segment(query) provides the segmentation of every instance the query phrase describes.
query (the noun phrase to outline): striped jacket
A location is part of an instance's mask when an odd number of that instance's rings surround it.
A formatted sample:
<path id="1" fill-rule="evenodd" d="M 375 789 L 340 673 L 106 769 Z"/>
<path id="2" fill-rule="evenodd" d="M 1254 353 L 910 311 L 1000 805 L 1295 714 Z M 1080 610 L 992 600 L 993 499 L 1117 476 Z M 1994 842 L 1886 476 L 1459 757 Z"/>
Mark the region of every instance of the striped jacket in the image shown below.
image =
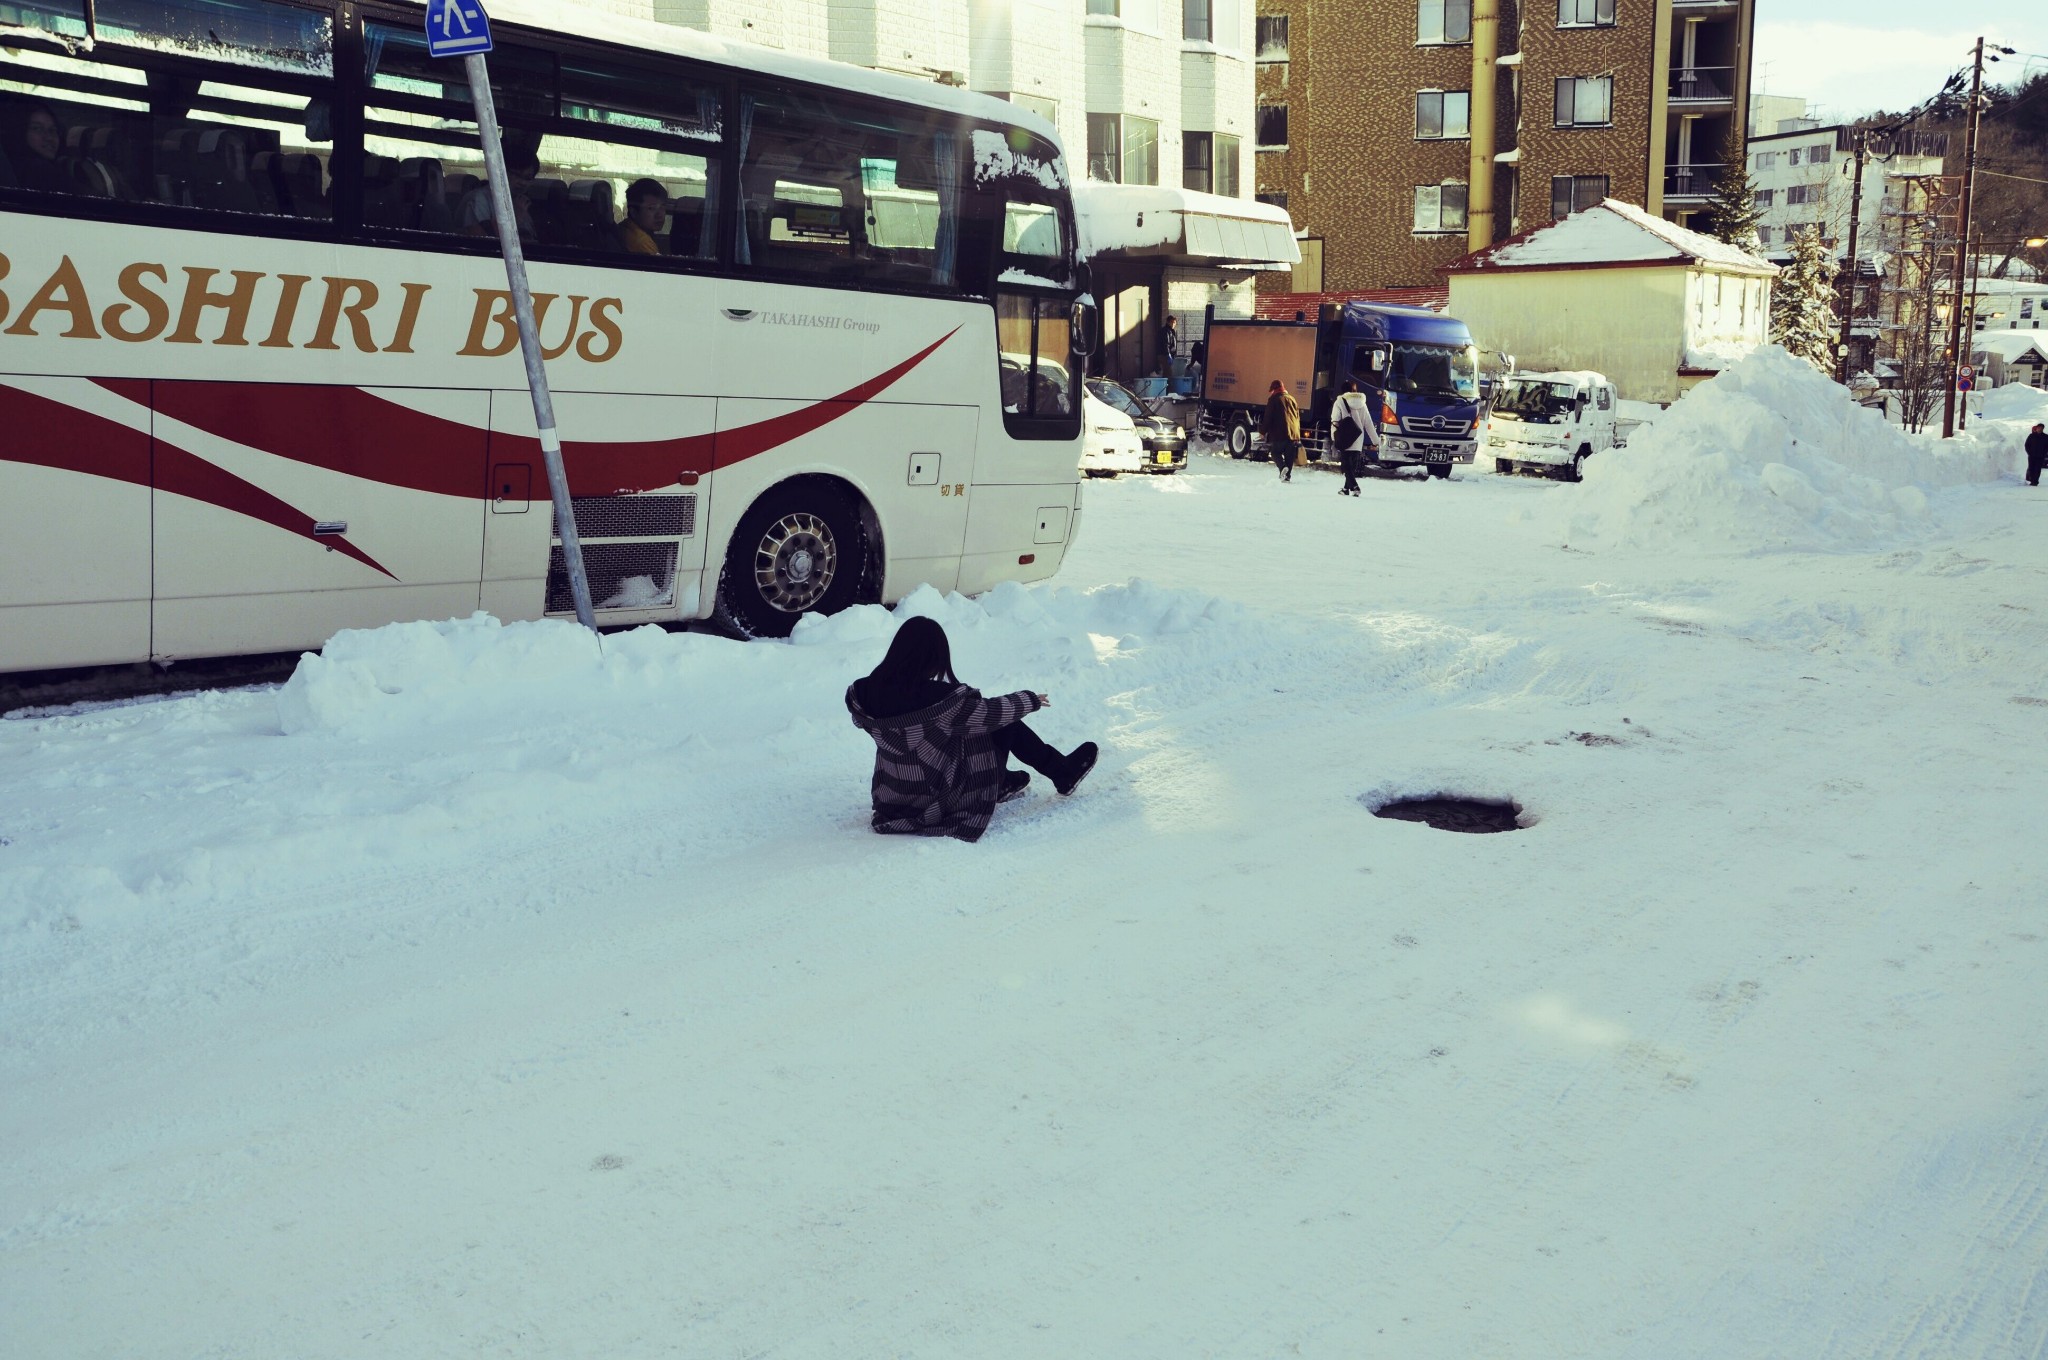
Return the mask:
<path id="1" fill-rule="evenodd" d="M 863 709 L 854 686 L 847 689 L 846 702 L 854 724 L 875 739 L 877 753 L 872 783 L 873 829 L 879 833 L 953 837 L 973 842 L 985 832 L 999 797 L 1006 757 L 992 739 L 995 731 L 1026 716 L 1040 707 L 1035 693 L 1019 692 L 991 699 L 961 684 L 943 698 L 924 708 L 887 718 L 874 718 Z"/>

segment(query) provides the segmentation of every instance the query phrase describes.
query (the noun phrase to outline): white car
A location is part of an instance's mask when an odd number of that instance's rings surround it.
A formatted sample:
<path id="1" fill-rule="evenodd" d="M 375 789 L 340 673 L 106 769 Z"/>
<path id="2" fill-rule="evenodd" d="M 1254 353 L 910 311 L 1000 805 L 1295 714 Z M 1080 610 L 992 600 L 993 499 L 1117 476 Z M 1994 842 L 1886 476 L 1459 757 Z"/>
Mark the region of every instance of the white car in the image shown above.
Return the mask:
<path id="1" fill-rule="evenodd" d="M 1096 397 L 1084 384 L 1082 409 L 1084 446 L 1080 466 L 1086 476 L 1111 476 L 1123 472 L 1137 473 L 1146 470 L 1145 452 L 1141 438 L 1132 419 Z"/>
<path id="2" fill-rule="evenodd" d="M 1615 386 L 1598 372 L 1512 373 L 1501 380 L 1493 396 L 1486 441 L 1496 472 L 1535 471 L 1573 481 L 1581 481 L 1585 462 L 1591 456 L 1618 446 L 1616 417 L 1619 403 Z"/>

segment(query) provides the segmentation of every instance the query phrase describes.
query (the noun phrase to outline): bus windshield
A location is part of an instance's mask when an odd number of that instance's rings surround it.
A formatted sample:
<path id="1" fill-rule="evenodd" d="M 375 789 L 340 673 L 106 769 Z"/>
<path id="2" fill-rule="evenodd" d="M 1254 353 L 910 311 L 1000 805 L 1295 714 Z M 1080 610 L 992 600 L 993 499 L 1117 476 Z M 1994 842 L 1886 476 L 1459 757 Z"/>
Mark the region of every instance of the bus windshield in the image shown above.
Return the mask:
<path id="1" fill-rule="evenodd" d="M 1477 355 L 1474 347 L 1397 342 L 1393 346 L 1393 358 L 1386 385 L 1393 392 L 1466 399 L 1477 395 Z"/>
<path id="2" fill-rule="evenodd" d="M 1510 378 L 1504 382 L 1494 406 L 1496 412 L 1513 416 L 1530 423 L 1555 423 L 1575 410 L 1576 387 L 1572 383 L 1543 380 Z"/>

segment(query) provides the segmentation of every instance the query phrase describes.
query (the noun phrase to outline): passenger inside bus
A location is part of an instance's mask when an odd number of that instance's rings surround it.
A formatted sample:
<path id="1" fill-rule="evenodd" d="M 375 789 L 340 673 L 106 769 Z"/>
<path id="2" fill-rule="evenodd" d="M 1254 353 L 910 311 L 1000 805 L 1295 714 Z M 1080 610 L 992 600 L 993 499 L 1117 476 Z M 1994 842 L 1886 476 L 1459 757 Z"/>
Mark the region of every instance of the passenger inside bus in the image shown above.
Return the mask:
<path id="1" fill-rule="evenodd" d="M 63 157 L 64 131 L 55 110 L 46 103 L 36 102 L 17 107 L 15 129 L 5 146 L 5 154 L 13 169 L 15 183 L 22 188 L 44 192 L 74 192 L 67 160 Z"/>
<path id="2" fill-rule="evenodd" d="M 536 148 L 529 144 L 514 144 L 508 139 L 505 148 L 505 159 L 517 233 L 522 241 L 532 245 L 540 240 L 534 207 L 540 163 Z M 489 185 L 483 182 L 466 197 L 457 216 L 458 229 L 465 235 L 484 236 L 495 234 L 495 212 Z M 560 180 L 550 180 L 542 187 L 541 197 L 545 202 L 553 197 L 549 190 L 563 188 Z"/>
<path id="3" fill-rule="evenodd" d="M 659 255 L 669 253 L 669 244 L 662 238 L 668 215 L 669 194 L 667 190 L 656 180 L 643 178 L 633 182 L 626 191 L 626 216 L 616 227 L 618 241 L 626 252 L 644 255 Z"/>

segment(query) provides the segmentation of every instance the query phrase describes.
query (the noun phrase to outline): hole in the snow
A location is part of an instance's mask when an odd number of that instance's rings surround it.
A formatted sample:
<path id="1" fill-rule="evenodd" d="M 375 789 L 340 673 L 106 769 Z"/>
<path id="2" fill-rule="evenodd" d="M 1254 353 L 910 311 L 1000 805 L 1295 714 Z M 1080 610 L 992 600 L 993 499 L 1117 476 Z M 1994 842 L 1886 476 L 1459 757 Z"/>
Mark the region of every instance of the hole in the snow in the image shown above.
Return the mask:
<path id="1" fill-rule="evenodd" d="M 1423 823 L 1435 829 L 1467 833 L 1491 833 L 1517 830 L 1522 826 L 1520 805 L 1510 801 L 1441 796 L 1405 798 L 1372 806 L 1372 812 L 1378 817 Z"/>

